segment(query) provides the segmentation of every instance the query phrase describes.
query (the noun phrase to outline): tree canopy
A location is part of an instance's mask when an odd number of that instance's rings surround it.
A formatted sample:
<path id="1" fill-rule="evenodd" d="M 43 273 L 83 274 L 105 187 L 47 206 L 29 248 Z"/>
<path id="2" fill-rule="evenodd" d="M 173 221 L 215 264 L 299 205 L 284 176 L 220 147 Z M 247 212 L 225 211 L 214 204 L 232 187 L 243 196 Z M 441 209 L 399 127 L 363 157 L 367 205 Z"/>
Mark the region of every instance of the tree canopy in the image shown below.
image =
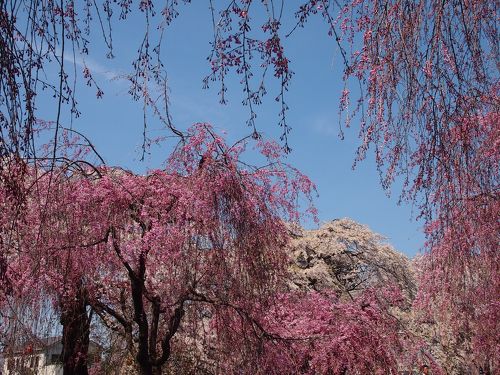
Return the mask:
<path id="1" fill-rule="evenodd" d="M 184 131 L 172 121 L 162 47 L 164 33 L 190 0 L 144 1 L 0 0 L 0 236 L 0 295 L 2 306 L 14 306 L 13 297 L 33 302 L 28 315 L 47 308 L 41 299 L 51 299 L 63 326 L 64 364 L 66 373 L 86 373 L 85 349 L 93 313 L 98 315 L 103 324 L 126 338 L 127 348 L 142 373 L 158 372 L 180 345 L 212 347 L 225 371 L 246 371 L 257 363 L 264 373 L 277 363 L 293 367 L 283 371 L 348 373 L 396 369 L 395 355 L 404 345 L 392 329 L 388 306 L 398 303 L 397 292 L 387 288 L 384 307 L 369 289 L 347 305 L 333 293 L 308 292 L 296 295 L 280 288 L 287 260 L 282 248 L 291 235 L 282 220 L 297 220 L 300 216 L 299 194 L 309 199 L 314 186 L 306 177 L 279 161 L 283 152 L 290 152 L 287 95 L 294 67 L 287 55 L 284 40 L 304 27 L 313 16 L 322 18 L 343 63 L 343 88 L 339 105 L 348 125 L 359 130 L 358 162 L 373 148 L 383 188 L 389 188 L 397 178 L 403 181 L 401 197 L 417 205 L 428 239 L 418 270 L 416 307 L 425 321 L 437 324 L 436 339 L 460 350 L 465 360 L 462 370 L 495 374 L 499 369 L 498 319 L 498 266 L 500 134 L 498 1 L 370 0 L 304 0 L 294 11 L 294 19 L 285 23 L 284 0 L 236 0 L 206 3 L 213 22 L 205 86 L 218 84 L 220 102 L 224 104 L 229 74 L 238 75 L 248 110 L 248 141 L 229 146 L 205 124 Z M 104 95 L 97 79 L 84 61 L 81 73 L 67 63 L 66 54 L 87 56 L 97 39 L 106 45 L 108 58 L 120 58 L 113 46 L 113 27 L 133 15 L 144 17 L 144 35 L 129 73 L 125 74 L 132 100 L 143 102 L 143 148 L 148 147 L 148 114 L 154 115 L 179 142 L 164 168 L 142 176 L 105 165 L 89 138 L 62 123 L 64 110 L 70 118 L 80 116 L 74 82 L 80 79 L 95 89 L 98 100 Z M 282 137 L 279 146 L 262 138 L 254 107 L 266 99 L 268 82 L 274 80 L 280 89 L 270 97 L 277 102 Z M 183 322 L 192 320 L 210 326 L 212 343 L 206 345 L 186 331 L 178 340 Z M 262 168 L 245 165 L 240 158 L 246 143 L 255 145 L 268 165 Z M 53 95 L 54 119 L 41 116 L 40 97 Z M 225 361 L 230 347 L 242 349 L 233 362 Z M 342 355 L 366 350 L 366 362 Z M 324 333 L 319 351 L 309 334 Z M 42 148 L 35 136 L 43 132 L 46 142 Z M 89 162 L 88 153 L 97 154 L 98 164 Z M 344 342 L 323 339 L 329 335 L 344 338 Z"/>

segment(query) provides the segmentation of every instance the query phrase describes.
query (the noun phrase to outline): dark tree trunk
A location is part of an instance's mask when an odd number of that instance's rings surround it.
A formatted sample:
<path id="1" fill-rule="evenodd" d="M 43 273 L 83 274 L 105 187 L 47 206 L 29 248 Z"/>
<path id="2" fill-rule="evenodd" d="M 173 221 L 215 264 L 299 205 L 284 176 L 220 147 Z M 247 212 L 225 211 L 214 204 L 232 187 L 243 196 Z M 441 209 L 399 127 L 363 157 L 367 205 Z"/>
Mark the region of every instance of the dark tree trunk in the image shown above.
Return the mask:
<path id="1" fill-rule="evenodd" d="M 161 375 L 162 373 L 162 366 L 152 366 L 149 362 L 147 363 L 140 364 L 140 367 L 139 367 L 141 375 Z"/>
<path id="2" fill-rule="evenodd" d="M 140 372 L 141 375 L 153 375 L 153 370 L 151 365 L 147 362 L 142 362 L 138 359 L 139 368 Z"/>
<path id="3" fill-rule="evenodd" d="M 184 312 L 184 304 L 186 299 L 181 300 L 179 305 L 175 309 L 168 326 L 168 330 L 165 334 L 165 337 L 160 341 L 162 350 L 161 355 L 157 352 L 158 339 L 160 316 L 160 297 L 154 297 L 144 298 L 147 293 L 145 286 L 146 272 L 146 260 L 147 252 L 141 252 L 138 261 L 137 268 L 133 269 L 128 262 L 123 259 L 114 228 L 110 230 L 113 240 L 113 248 L 127 270 L 129 278 L 134 312 L 133 320 L 137 328 L 137 353 L 135 359 L 140 375 L 161 375 L 163 366 L 170 357 L 171 351 L 170 341 L 176 333 L 180 325 Z M 152 228 L 141 222 L 137 217 L 131 216 L 142 227 L 143 233 Z M 147 308 L 144 300 L 149 301 L 151 310 L 151 321 L 148 320 Z"/>
<path id="4" fill-rule="evenodd" d="M 84 288 L 80 287 L 72 303 L 61 306 L 61 323 L 63 327 L 63 332 L 62 343 L 63 347 L 61 357 L 63 364 L 63 375 L 88 375 L 88 356 L 90 325 L 89 317 L 87 313 L 87 307 Z"/>

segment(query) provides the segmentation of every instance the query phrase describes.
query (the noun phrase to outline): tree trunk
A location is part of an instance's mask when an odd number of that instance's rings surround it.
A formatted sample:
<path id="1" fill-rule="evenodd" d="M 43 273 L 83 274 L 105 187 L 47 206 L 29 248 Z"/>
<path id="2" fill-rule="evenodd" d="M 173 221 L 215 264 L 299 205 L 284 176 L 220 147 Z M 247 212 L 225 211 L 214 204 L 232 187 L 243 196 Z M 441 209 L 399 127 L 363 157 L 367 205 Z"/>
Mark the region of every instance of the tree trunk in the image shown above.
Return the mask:
<path id="1" fill-rule="evenodd" d="M 148 362 L 146 363 L 139 363 L 140 374 L 143 375 L 160 375 L 162 374 L 162 370 L 161 366 L 153 366 Z"/>
<path id="2" fill-rule="evenodd" d="M 87 312 L 87 306 L 83 287 L 79 287 L 74 300 L 67 304 L 61 305 L 61 323 L 63 327 L 63 332 L 62 343 L 63 347 L 61 357 L 63 364 L 63 375 L 88 375 L 88 358 L 89 338 L 90 324 Z"/>
<path id="3" fill-rule="evenodd" d="M 138 359 L 138 363 L 140 372 L 141 375 L 153 375 L 152 367 L 148 362 L 144 363 L 141 363 Z"/>

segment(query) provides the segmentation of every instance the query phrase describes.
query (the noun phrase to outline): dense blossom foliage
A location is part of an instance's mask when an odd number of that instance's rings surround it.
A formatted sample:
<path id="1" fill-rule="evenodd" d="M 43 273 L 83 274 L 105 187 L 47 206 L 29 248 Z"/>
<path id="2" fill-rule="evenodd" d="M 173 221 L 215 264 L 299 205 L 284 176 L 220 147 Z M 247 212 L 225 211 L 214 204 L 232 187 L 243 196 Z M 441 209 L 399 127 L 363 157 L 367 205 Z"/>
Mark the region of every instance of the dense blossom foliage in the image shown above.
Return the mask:
<path id="1" fill-rule="evenodd" d="M 36 295 L 45 292 L 51 295 L 63 325 L 63 343 L 68 353 L 68 371 L 83 372 L 89 331 L 87 305 L 99 316 L 106 326 L 122 335 L 141 372 L 159 371 L 179 345 L 193 345 L 197 343 L 176 338 L 185 330 L 199 335 L 200 316 L 210 313 L 210 306 L 224 306 L 235 314 L 241 311 L 258 313 L 256 305 L 264 309 L 269 296 L 284 281 L 286 227 L 281 219 L 298 220 L 297 212 L 293 203 L 302 192 L 309 198 L 314 187 L 308 179 L 297 171 L 280 163 L 277 153 L 279 147 L 262 143 L 262 152 L 273 160 L 269 167 L 256 169 L 238 167 L 239 157 L 244 148 L 240 145 L 230 148 L 204 124 L 198 124 L 188 134 L 188 142 L 180 145 L 167 162 L 166 170 L 151 171 L 147 176 L 137 176 L 123 170 L 100 168 L 94 178 L 83 178 L 78 174 L 68 174 L 62 169 L 43 170 L 31 169 L 25 176 L 32 185 L 25 200 L 26 210 L 17 220 L 11 218 L 2 225 L 2 251 L 5 271 L 2 289 L 11 298 L 28 295 L 36 301 Z"/>
<path id="2" fill-rule="evenodd" d="M 494 374 L 498 369 L 498 307 L 498 267 L 499 167 L 500 159 L 499 136 L 499 96 L 497 3 L 478 1 L 437 2 L 423 1 L 357 1 L 349 3 L 338 19 L 354 46 L 357 33 L 363 34 L 362 48 L 356 48 L 346 68 L 346 76 L 364 80 L 366 86 L 358 105 L 361 122 L 359 158 L 363 158 L 369 146 L 373 144 L 379 168 L 384 171 L 383 186 L 389 187 L 397 174 L 404 178 L 403 197 L 420 203 L 421 213 L 426 220 L 429 253 L 421 263 L 419 301 L 417 306 L 430 313 L 442 330 L 437 339 L 450 344 L 448 350 L 451 355 L 461 352 L 463 366 L 457 372 L 480 371 Z"/>
<path id="3" fill-rule="evenodd" d="M 115 304 L 102 285 L 92 282 L 106 275 L 115 283 L 134 280 L 144 263 L 144 279 L 154 283 L 161 253 L 182 265 L 189 257 L 182 251 L 172 251 L 178 244 L 225 248 L 228 242 L 252 250 L 261 239 L 266 247 L 283 241 L 284 228 L 265 214 L 285 213 L 296 220 L 294 205 L 297 190 L 307 191 L 311 186 L 307 179 L 290 180 L 282 169 L 243 170 L 237 164 L 239 149 L 225 149 L 221 140 L 200 126 L 197 135 L 180 133 L 170 119 L 166 79 L 160 53 L 164 31 L 178 15 L 182 1 L 168 0 L 160 6 L 151 1 L 90 2 L 24 0 L 0 2 L 0 180 L 1 228 L 0 276 L 2 301 L 13 293 L 35 293 L 39 288 L 54 289 L 56 305 L 63 310 L 67 297 L 81 299 L 80 316 L 90 300 Z M 500 148 L 499 136 L 498 1 L 368 0 L 330 1 L 306 0 L 297 9 L 294 29 L 287 33 L 282 1 L 235 0 L 222 4 L 210 1 L 214 30 L 205 85 L 220 82 L 220 101 L 224 104 L 228 75 L 233 69 L 241 78 L 252 136 L 259 138 L 254 107 L 262 101 L 271 72 L 279 84 L 278 101 L 283 147 L 288 149 L 285 93 L 294 74 L 282 41 L 314 16 L 323 18 L 344 62 L 345 88 L 341 94 L 340 111 L 349 111 L 348 125 L 360 121 L 358 160 L 373 146 L 384 188 L 389 188 L 396 177 L 403 177 L 403 197 L 418 203 L 427 228 L 429 253 L 421 261 L 419 306 L 443 327 L 441 337 L 460 347 L 469 368 L 492 373 L 498 370 L 498 344 L 494 337 L 498 329 L 498 199 Z M 100 29 L 110 57 L 119 54 L 112 48 L 113 19 L 125 20 L 134 10 L 145 16 L 145 34 L 128 78 L 132 99 L 144 101 L 144 138 L 147 134 L 146 112 L 155 114 L 179 139 L 190 139 L 168 162 L 167 170 L 141 177 L 72 161 L 61 138 L 63 111 L 79 117 L 75 87 L 68 69 L 68 51 L 86 56 L 92 47 L 90 29 Z M 39 168 L 33 137 L 37 127 L 47 124 L 38 117 L 38 100 L 44 91 L 55 97 L 57 110 L 51 125 L 53 141 L 47 151 L 48 169 Z M 213 276 L 222 286 L 234 279 L 234 296 L 248 292 L 246 280 L 216 267 Z M 245 267 L 248 278 L 262 274 L 262 268 L 245 258 L 228 258 Z M 103 93 L 83 59 L 82 79 L 102 97 Z M 275 238 L 255 238 L 270 223 L 277 234 Z M 211 252 L 203 253 L 200 268 L 217 261 Z M 164 240 L 164 252 L 156 252 L 150 241 L 156 238 Z M 276 147 L 262 143 L 262 153 L 274 158 Z M 266 259 L 279 274 L 281 261 L 277 255 Z M 57 80 L 45 81 L 48 66 L 57 69 Z M 126 325 L 101 306 L 100 315 L 110 315 L 127 331 Z M 256 25 L 258 7 L 266 14 L 263 24 Z M 153 97 L 151 85 L 160 87 L 160 98 Z M 76 169 L 91 179 L 84 179 L 67 171 Z M 205 303 L 215 304 L 214 296 L 204 295 Z M 131 321 L 140 326 L 139 312 Z M 437 303 L 444 303 L 448 309 L 435 309 Z M 241 224 L 258 220 L 254 227 Z M 62 160 L 67 167 L 55 167 Z M 169 228 L 170 237 L 160 228 Z"/>
<path id="4" fill-rule="evenodd" d="M 26 199 L 26 211 L 10 232 L 16 238 L 9 244 L 3 241 L 8 281 L 14 287 L 7 297 L 11 300 L 30 297 L 36 307 L 37 295 L 43 294 L 50 298 L 61 319 L 68 372 L 86 373 L 85 362 L 90 330 L 89 307 L 107 329 L 120 337 L 140 374 L 159 373 L 162 368 L 202 369 L 219 373 L 323 373 L 368 372 L 379 373 L 388 368 L 397 369 L 405 341 L 399 321 L 390 311 L 404 301 L 398 288 L 368 288 L 351 300 L 342 300 L 335 291 L 313 292 L 292 292 L 286 287 L 288 259 L 285 251 L 290 229 L 281 219 L 298 220 L 297 209 L 291 202 L 296 202 L 298 194 L 309 196 L 315 186 L 304 176 L 279 161 L 279 146 L 262 142 L 258 147 L 272 162 L 268 167 L 257 169 L 238 165 L 244 146 L 229 147 L 205 124 L 196 124 L 190 132 L 187 143 L 181 144 L 168 160 L 166 168 L 138 176 L 120 169 L 98 168 L 92 178 L 58 169 L 46 171 L 33 169 L 24 175 L 34 184 Z M 49 190 L 40 200 L 36 192 Z"/>
<path id="5" fill-rule="evenodd" d="M 463 351 L 464 365 L 460 371 L 471 371 L 478 368 L 487 373 L 495 373 L 499 369 L 498 354 L 500 347 L 497 339 L 500 328 L 498 322 L 499 302 L 498 298 L 499 264 L 498 241 L 500 208 L 498 197 L 500 159 L 499 120 L 497 112 L 465 117 L 450 129 L 448 134 L 440 137 L 443 149 L 436 157 L 440 161 L 432 173 L 436 183 L 431 190 L 433 194 L 429 199 L 436 209 L 436 219 L 427 224 L 429 254 L 425 255 L 421 262 L 421 279 L 419 305 L 436 320 L 442 331 L 441 340 L 449 343 L 450 353 Z M 447 306 L 437 310 L 435 306 Z"/>
<path id="6" fill-rule="evenodd" d="M 383 291 L 367 290 L 354 301 L 340 301 L 334 294 L 310 292 L 303 296 L 291 294 L 280 296 L 277 303 L 266 315 L 266 322 L 278 336 L 289 339 L 267 344 L 263 350 L 267 352 L 262 365 L 264 369 L 261 373 L 293 373 L 298 371 L 305 374 L 348 373 L 364 373 L 383 374 L 389 371 L 396 372 L 403 341 L 399 331 L 400 327 L 398 320 L 389 313 L 388 306 L 395 306 L 404 301 L 398 289 L 391 290 L 389 288 Z"/>
<path id="7" fill-rule="evenodd" d="M 325 223 L 318 229 L 306 230 L 294 227 L 293 236 L 289 246 L 293 262 L 292 269 L 293 273 L 291 288 L 304 290 L 329 291 L 336 291 L 343 299 L 351 299 L 367 289 L 383 289 L 390 285 L 397 285 L 406 297 L 409 304 L 416 293 L 415 276 L 408 258 L 394 249 L 383 236 L 375 233 L 366 226 L 347 218 L 342 218 Z"/>
<path id="8" fill-rule="evenodd" d="M 418 261 L 421 274 L 419 295 L 416 304 L 421 310 L 421 321 L 433 323 L 437 337 L 447 353 L 451 370 L 453 358 L 462 358 L 453 365 L 455 372 L 466 372 L 480 369 L 486 373 L 498 373 L 500 346 L 498 340 L 500 329 L 498 322 L 500 307 L 498 299 L 498 293 L 500 289 L 498 242 L 500 208 L 497 200 L 483 197 L 470 200 L 463 210 L 452 212 L 457 226 L 448 228 L 441 239 L 433 245 L 432 251 Z"/>

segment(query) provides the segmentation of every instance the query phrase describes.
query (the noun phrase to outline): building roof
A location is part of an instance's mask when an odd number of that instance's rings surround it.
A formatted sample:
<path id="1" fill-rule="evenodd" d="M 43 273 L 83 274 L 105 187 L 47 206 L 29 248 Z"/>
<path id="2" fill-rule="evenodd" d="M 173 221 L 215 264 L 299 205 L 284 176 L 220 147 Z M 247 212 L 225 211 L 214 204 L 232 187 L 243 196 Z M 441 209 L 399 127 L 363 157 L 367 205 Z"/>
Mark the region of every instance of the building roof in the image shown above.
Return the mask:
<path id="1" fill-rule="evenodd" d="M 2 355 L 13 355 L 26 354 L 37 353 L 41 352 L 58 343 L 62 341 L 62 336 L 52 336 L 54 337 L 35 338 L 30 339 L 32 340 L 27 340 L 22 344 L 17 345 L 13 347 L 6 346 L 3 351 Z"/>

